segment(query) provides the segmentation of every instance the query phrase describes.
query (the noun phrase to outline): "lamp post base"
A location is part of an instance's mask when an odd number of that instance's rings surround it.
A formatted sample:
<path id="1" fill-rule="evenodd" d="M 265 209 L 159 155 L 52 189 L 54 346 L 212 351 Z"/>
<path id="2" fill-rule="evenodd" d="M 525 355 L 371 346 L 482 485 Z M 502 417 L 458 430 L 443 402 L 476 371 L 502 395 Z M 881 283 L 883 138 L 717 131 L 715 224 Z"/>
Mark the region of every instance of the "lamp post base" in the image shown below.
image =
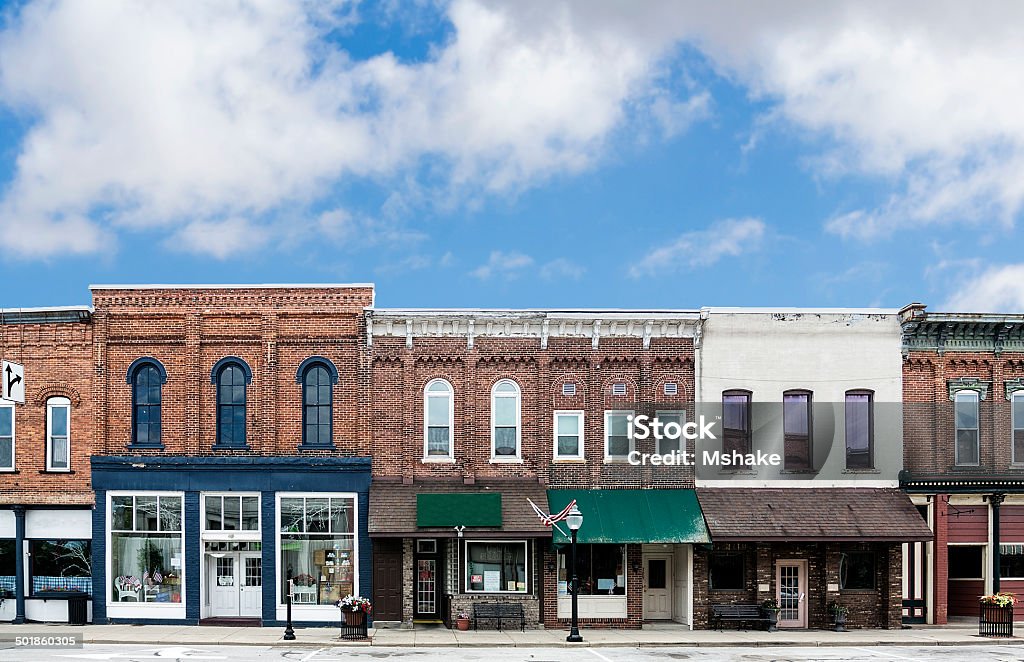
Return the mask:
<path id="1" fill-rule="evenodd" d="M 576 643 L 583 642 L 583 638 L 578 631 L 574 628 L 567 637 L 565 641 L 572 643 Z"/>

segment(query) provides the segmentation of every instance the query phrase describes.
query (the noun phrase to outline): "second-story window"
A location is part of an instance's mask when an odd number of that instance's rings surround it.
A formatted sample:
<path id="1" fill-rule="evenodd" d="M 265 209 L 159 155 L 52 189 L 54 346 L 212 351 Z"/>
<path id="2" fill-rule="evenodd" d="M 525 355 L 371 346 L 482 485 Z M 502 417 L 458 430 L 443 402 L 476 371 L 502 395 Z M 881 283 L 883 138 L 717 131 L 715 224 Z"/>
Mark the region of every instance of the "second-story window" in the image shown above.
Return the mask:
<path id="1" fill-rule="evenodd" d="M 873 404 L 872 393 L 868 391 L 848 391 L 845 396 L 845 428 L 846 450 L 846 469 L 873 469 Z"/>
<path id="2" fill-rule="evenodd" d="M 13 471 L 15 468 L 15 432 L 14 427 L 15 423 L 14 412 L 14 407 L 9 405 L 0 405 L 0 471 Z"/>
<path id="3" fill-rule="evenodd" d="M 979 442 L 979 394 L 975 391 L 960 391 L 955 395 L 954 410 L 956 431 L 955 448 L 955 465 L 975 466 L 979 464 L 980 455 Z"/>
<path id="4" fill-rule="evenodd" d="M 496 459 L 518 459 L 520 455 L 520 433 L 521 403 L 519 386 L 514 382 L 506 379 L 498 382 L 493 386 L 491 401 L 492 435 L 492 457 Z"/>
<path id="5" fill-rule="evenodd" d="M 442 379 L 435 379 L 428 383 L 424 392 L 424 459 L 446 459 L 453 458 L 452 442 L 453 390 L 450 384 Z"/>
<path id="6" fill-rule="evenodd" d="M 1011 397 L 1012 453 L 1012 463 L 1024 463 L 1024 392 L 1020 391 L 1015 391 Z"/>
<path id="7" fill-rule="evenodd" d="M 811 470 L 811 441 L 812 437 L 811 410 L 811 393 L 807 391 L 786 391 L 783 395 L 784 455 L 784 469 L 789 470 Z"/>
<path id="8" fill-rule="evenodd" d="M 159 446 L 161 442 L 162 418 L 162 385 L 166 380 L 165 373 L 160 365 L 153 359 L 138 359 L 129 370 L 129 380 L 132 386 L 132 444 L 141 446 L 150 445 Z"/>
<path id="9" fill-rule="evenodd" d="M 46 471 L 65 472 L 70 471 L 70 424 L 71 404 L 69 399 L 64 397 L 52 397 L 47 402 Z"/>
<path id="10" fill-rule="evenodd" d="M 303 404 L 303 444 L 314 446 L 330 446 L 332 442 L 332 418 L 333 386 L 330 373 L 326 365 L 318 362 L 312 362 L 304 369 L 302 390 Z"/>
<path id="11" fill-rule="evenodd" d="M 572 411 L 555 411 L 554 416 L 554 456 L 556 460 L 563 459 L 580 459 L 584 458 L 583 443 L 583 411 L 576 410 Z"/>
<path id="12" fill-rule="evenodd" d="M 723 392 L 722 400 L 723 404 L 723 452 L 746 454 L 751 453 L 751 393 L 747 391 L 732 390 Z"/>
<path id="13" fill-rule="evenodd" d="M 631 410 L 605 410 L 605 461 L 611 461 L 626 460 L 632 450 L 632 436 L 630 432 L 629 417 L 635 413 Z"/>
<path id="14" fill-rule="evenodd" d="M 217 418 L 216 423 L 216 441 L 218 446 L 244 447 L 246 443 L 247 386 L 251 374 L 241 359 L 223 359 L 215 369 Z"/>

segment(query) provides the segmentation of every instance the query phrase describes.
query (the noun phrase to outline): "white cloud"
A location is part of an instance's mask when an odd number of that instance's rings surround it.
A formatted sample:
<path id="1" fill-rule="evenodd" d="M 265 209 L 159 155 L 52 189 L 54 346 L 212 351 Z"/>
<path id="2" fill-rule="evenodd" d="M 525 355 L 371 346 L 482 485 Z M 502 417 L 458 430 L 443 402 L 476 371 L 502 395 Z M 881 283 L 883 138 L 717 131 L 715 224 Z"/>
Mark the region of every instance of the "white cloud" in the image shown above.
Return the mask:
<path id="1" fill-rule="evenodd" d="M 263 228 L 255 225 L 243 218 L 234 217 L 223 220 L 213 221 L 193 221 L 180 228 L 165 243 L 169 249 L 208 255 L 222 260 L 236 253 L 253 251 L 266 245 L 269 239 L 269 233 Z"/>
<path id="2" fill-rule="evenodd" d="M 0 36 L 0 101 L 32 121 L 19 149 L 14 177 L 0 199 L 0 233 L 25 256 L 100 249 L 102 235 L 152 227 L 172 235 L 243 217 L 271 232 L 275 213 L 300 213 L 338 183 L 357 178 L 388 178 L 416 172 L 426 158 L 433 158 L 431 182 L 470 195 L 517 190 L 557 173 L 582 171 L 599 160 L 609 136 L 633 114 L 656 114 L 676 128 L 706 111 L 700 92 L 679 95 L 658 89 L 654 66 L 674 40 L 672 30 L 640 31 L 625 9 L 608 7 L 592 14 L 590 6 L 456 0 L 443 8 L 454 29 L 450 40 L 435 46 L 426 61 L 405 62 L 388 53 L 362 61 L 352 60 L 327 34 L 343 34 L 354 16 L 343 1 L 331 7 L 264 0 L 240 6 L 224 2 L 137 3 L 56 1 L 28 3 Z M 18 232 L 26 223 L 39 228 L 39 234 Z"/>
<path id="3" fill-rule="evenodd" d="M 674 273 L 679 271 L 711 266 L 723 258 L 734 257 L 758 249 L 767 227 L 761 219 L 752 218 L 718 220 L 705 230 L 686 232 L 666 245 L 653 249 L 629 268 L 629 275 L 634 278 Z"/>
<path id="4" fill-rule="evenodd" d="M 489 256 L 488 261 L 470 272 L 471 275 L 481 280 L 486 280 L 494 276 L 501 277 L 507 280 L 518 278 L 526 268 L 531 267 L 535 262 L 530 256 L 514 251 L 508 252 L 492 251 Z"/>
<path id="5" fill-rule="evenodd" d="M 586 272 L 585 268 L 565 258 L 557 258 L 544 264 L 539 271 L 541 278 L 548 280 L 556 280 L 561 279 L 576 280 L 580 280 Z"/>
<path id="6" fill-rule="evenodd" d="M 971 278 L 957 289 L 943 305 L 943 310 L 960 312 L 1005 313 L 1024 313 L 1024 264 L 995 265 L 976 276 Z"/>

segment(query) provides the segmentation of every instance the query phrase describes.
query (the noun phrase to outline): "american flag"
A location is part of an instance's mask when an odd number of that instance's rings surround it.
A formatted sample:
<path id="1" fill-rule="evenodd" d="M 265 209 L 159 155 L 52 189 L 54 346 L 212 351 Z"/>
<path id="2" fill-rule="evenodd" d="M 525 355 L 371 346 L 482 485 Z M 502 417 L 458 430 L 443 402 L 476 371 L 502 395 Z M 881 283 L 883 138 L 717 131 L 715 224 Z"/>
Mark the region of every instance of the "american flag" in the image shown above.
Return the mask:
<path id="1" fill-rule="evenodd" d="M 544 525 L 549 527 L 553 526 L 564 535 L 566 534 L 557 526 L 557 522 L 560 522 L 566 519 L 572 509 L 576 506 L 577 502 L 574 498 L 559 512 L 555 514 L 547 514 L 542 510 L 531 500 L 528 497 L 527 500 Z"/>

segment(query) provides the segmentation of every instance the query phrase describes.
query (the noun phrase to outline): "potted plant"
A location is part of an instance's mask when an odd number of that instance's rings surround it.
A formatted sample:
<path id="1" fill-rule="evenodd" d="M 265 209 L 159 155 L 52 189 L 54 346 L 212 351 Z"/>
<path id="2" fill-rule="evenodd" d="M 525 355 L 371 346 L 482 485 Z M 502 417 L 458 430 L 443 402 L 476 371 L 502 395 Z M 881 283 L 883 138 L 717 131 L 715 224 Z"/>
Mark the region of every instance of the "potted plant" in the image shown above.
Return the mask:
<path id="1" fill-rule="evenodd" d="M 461 631 L 468 631 L 470 623 L 470 618 L 468 612 L 461 611 L 457 614 L 456 619 L 457 629 Z"/>
<path id="2" fill-rule="evenodd" d="M 847 618 L 849 612 L 849 608 L 835 601 L 830 604 L 828 609 L 833 619 L 834 631 L 839 632 L 845 632 L 847 631 L 845 627 Z"/>
<path id="3" fill-rule="evenodd" d="M 1016 595 L 1009 593 L 996 593 L 996 594 L 981 596 L 980 603 L 979 636 L 1013 636 L 1013 607 L 1017 601 Z"/>
<path id="4" fill-rule="evenodd" d="M 769 598 L 761 603 L 761 608 L 768 619 L 768 632 L 777 632 L 778 616 L 781 610 L 777 599 L 773 598 Z"/>
<path id="5" fill-rule="evenodd" d="M 354 596 L 350 594 L 340 600 L 335 604 L 341 609 L 346 626 L 360 626 L 364 624 L 367 614 L 372 611 L 372 604 L 369 600 L 360 596 Z"/>

